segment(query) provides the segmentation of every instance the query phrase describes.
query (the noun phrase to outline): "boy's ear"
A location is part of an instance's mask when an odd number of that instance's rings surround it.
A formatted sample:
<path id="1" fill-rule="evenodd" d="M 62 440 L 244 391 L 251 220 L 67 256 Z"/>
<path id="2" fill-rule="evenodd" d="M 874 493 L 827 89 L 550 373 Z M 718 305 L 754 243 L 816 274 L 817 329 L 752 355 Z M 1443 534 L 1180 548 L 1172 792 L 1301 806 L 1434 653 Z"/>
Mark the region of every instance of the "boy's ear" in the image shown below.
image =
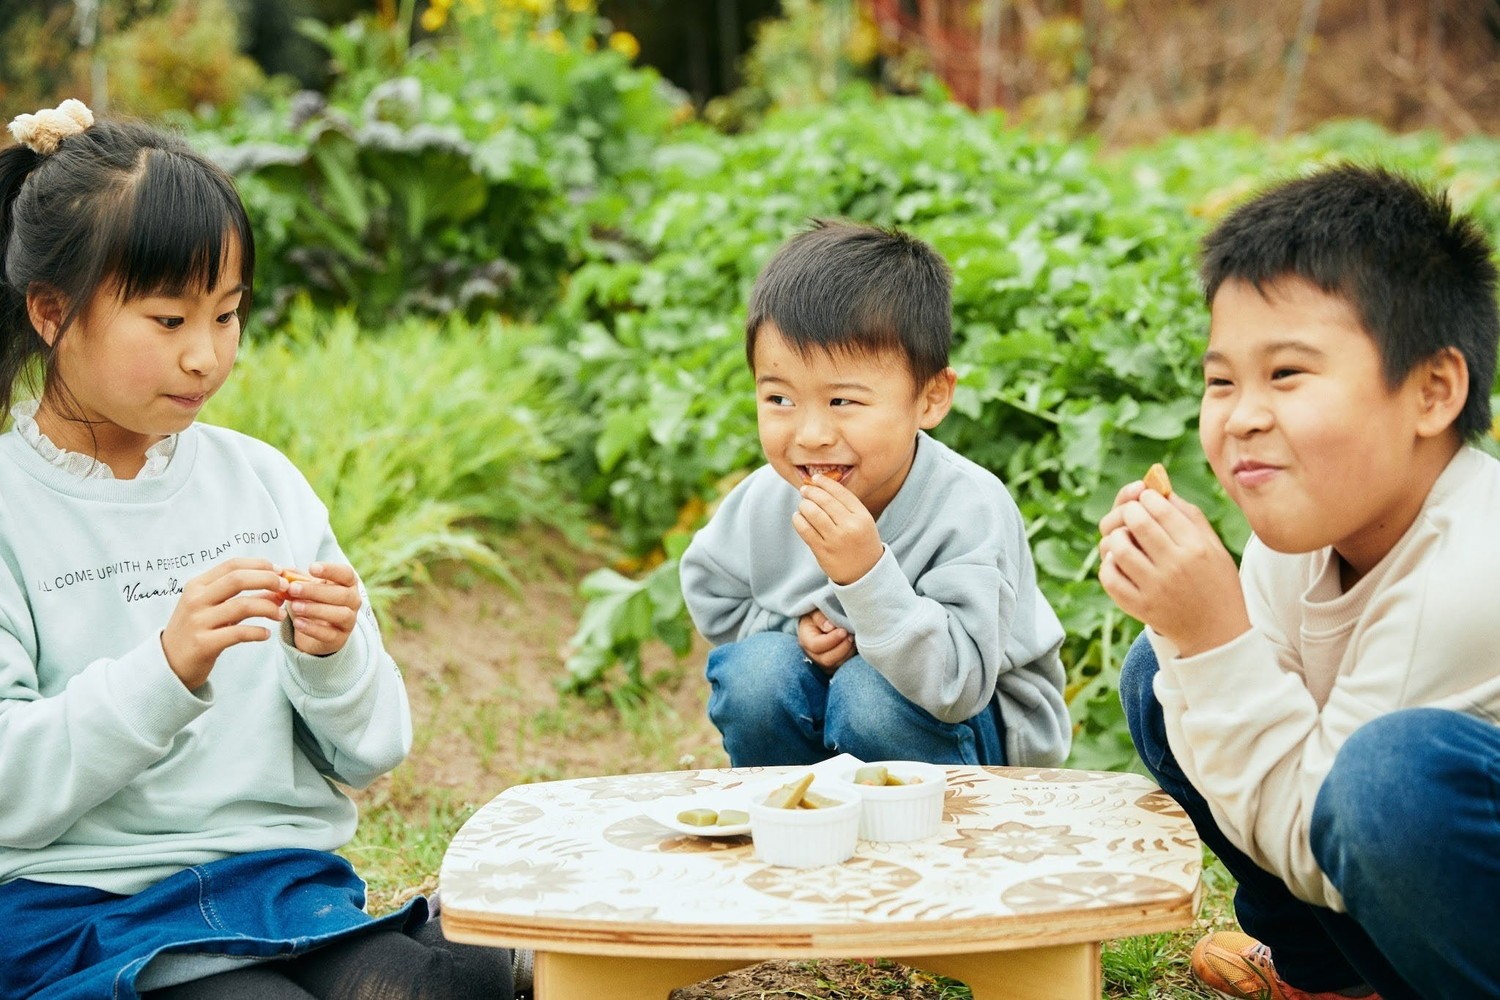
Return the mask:
<path id="1" fill-rule="evenodd" d="M 1447 432 L 1458 418 L 1467 403 L 1469 387 L 1469 375 L 1465 359 L 1457 349 L 1450 346 L 1443 349 L 1418 365 L 1412 374 L 1417 380 L 1418 403 L 1419 407 L 1417 431 L 1421 437 L 1435 437 Z"/>
<path id="2" fill-rule="evenodd" d="M 952 407 L 957 375 L 955 369 L 948 367 L 932 377 L 922 391 L 921 396 L 923 407 L 919 423 L 921 429 L 930 429 L 936 427 L 944 418 Z"/>
<path id="3" fill-rule="evenodd" d="M 41 285 L 33 285 L 26 293 L 26 305 L 29 319 L 32 326 L 45 343 L 50 347 L 54 345 L 67 311 L 65 298 L 57 290 Z"/>

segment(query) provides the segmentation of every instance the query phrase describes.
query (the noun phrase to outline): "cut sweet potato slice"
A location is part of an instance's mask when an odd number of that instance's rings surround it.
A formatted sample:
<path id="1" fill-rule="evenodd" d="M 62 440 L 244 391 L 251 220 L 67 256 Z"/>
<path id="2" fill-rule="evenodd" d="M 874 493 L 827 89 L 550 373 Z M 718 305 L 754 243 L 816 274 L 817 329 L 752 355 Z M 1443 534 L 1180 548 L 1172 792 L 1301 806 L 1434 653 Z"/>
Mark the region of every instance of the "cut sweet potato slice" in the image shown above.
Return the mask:
<path id="1" fill-rule="evenodd" d="M 1170 497 L 1173 491 L 1170 480 L 1164 466 L 1160 463 L 1153 463 L 1144 476 L 1144 484 L 1147 488 L 1152 489 L 1160 493 L 1165 497 Z"/>

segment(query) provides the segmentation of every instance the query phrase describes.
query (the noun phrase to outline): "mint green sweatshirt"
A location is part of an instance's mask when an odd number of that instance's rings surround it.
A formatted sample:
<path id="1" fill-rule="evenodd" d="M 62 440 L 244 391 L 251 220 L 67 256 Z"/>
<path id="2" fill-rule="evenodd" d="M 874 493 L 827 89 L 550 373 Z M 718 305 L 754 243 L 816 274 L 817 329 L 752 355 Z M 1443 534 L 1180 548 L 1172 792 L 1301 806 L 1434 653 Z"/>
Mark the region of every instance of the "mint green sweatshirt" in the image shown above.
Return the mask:
<path id="1" fill-rule="evenodd" d="M 355 806 L 331 781 L 363 786 L 401 761 L 410 747 L 411 725 L 403 683 L 366 604 L 344 649 L 326 658 L 303 654 L 292 647 L 289 624 L 266 640 L 232 647 L 220 656 L 207 684 L 187 690 L 166 663 L 159 638 L 185 584 L 218 563 L 244 555 L 304 569 L 314 561 L 347 562 L 329 528 L 327 512 L 302 475 L 275 448 L 233 431 L 197 424 L 181 434 L 171 463 L 160 477 L 130 480 L 82 479 L 50 464 L 13 430 L 0 437 L 0 882 L 25 878 L 133 893 L 187 866 L 272 847 L 330 850 L 347 843 L 356 823 Z"/>
<path id="2" fill-rule="evenodd" d="M 801 495 L 769 466 L 756 470 L 729 493 L 680 559 L 680 575 L 685 602 L 698 629 L 715 647 L 772 629 L 795 633 L 798 619 L 816 608 L 855 635 L 860 655 L 905 697 L 945 723 L 963 722 L 995 702 L 1002 718 L 1008 764 L 1045 767 L 1063 762 L 1071 745 L 1071 724 L 1063 697 L 1064 673 L 1058 654 L 1063 637 L 1061 625 L 1037 585 L 1034 564 L 1019 509 L 998 477 L 920 431 L 914 462 L 900 490 L 875 522 L 886 551 L 863 578 L 842 587 L 831 582 L 790 524 Z"/>

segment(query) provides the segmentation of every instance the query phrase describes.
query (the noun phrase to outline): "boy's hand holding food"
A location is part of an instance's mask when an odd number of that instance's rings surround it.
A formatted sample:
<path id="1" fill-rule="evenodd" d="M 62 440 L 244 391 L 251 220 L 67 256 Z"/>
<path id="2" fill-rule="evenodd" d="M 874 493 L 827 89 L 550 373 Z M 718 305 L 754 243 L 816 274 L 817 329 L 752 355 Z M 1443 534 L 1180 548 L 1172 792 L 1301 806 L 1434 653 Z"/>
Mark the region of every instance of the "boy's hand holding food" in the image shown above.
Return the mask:
<path id="1" fill-rule="evenodd" d="M 293 569 L 285 569 L 280 572 L 288 585 L 285 593 L 286 609 L 292 620 L 294 646 L 301 652 L 320 656 L 329 655 L 342 649 L 354 627 L 362 602 L 356 574 L 351 566 L 329 563 L 313 563 L 306 574 Z"/>
<path id="2" fill-rule="evenodd" d="M 1232 641 L 1251 627 L 1235 562 L 1199 508 L 1172 493 L 1164 471 L 1153 466 L 1151 481 L 1130 483 L 1118 492 L 1113 509 L 1100 521 L 1100 583 L 1120 608 L 1175 644 L 1181 657 L 1193 656 Z"/>
<path id="3" fill-rule="evenodd" d="M 793 528 L 812 551 L 821 568 L 835 584 L 846 585 L 863 577 L 881 558 L 883 547 L 874 519 L 856 495 L 834 478 L 820 473 L 801 487 L 802 500 L 792 518 Z"/>
<path id="4" fill-rule="evenodd" d="M 808 659 L 830 675 L 856 652 L 855 642 L 853 634 L 835 624 L 820 610 L 815 610 L 799 618 L 797 633 L 799 644 Z"/>

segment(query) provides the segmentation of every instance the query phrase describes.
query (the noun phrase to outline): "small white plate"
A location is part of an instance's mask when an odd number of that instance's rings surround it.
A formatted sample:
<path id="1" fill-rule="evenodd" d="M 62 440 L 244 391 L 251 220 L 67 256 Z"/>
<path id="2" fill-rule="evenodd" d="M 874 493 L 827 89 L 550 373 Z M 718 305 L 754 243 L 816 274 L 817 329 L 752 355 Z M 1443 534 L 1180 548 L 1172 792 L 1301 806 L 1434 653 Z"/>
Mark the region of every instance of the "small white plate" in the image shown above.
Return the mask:
<path id="1" fill-rule="evenodd" d="M 677 819 L 678 813 L 691 809 L 703 808 L 718 811 L 725 809 L 736 809 L 748 815 L 748 804 L 737 799 L 720 800 L 705 797 L 672 799 L 659 802 L 648 814 L 652 820 L 680 834 L 692 836 L 713 838 L 748 835 L 750 831 L 750 822 L 730 825 L 696 826 L 684 823 Z"/>

